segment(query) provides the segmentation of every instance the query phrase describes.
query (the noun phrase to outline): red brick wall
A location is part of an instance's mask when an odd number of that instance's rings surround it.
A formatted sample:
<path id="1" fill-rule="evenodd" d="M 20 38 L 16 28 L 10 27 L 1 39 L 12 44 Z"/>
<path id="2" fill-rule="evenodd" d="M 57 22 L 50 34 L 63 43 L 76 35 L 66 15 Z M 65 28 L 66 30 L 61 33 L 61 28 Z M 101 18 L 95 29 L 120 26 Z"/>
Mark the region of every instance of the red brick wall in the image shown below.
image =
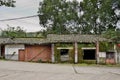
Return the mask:
<path id="1" fill-rule="evenodd" d="M 106 64 L 115 64 L 115 59 L 106 59 Z"/>
<path id="2" fill-rule="evenodd" d="M 19 61 L 25 61 L 25 50 L 19 50 Z"/>
<path id="3" fill-rule="evenodd" d="M 20 60 L 23 61 L 21 60 L 28 61 L 39 61 L 37 60 L 46 61 L 51 61 L 51 46 L 47 45 L 27 45 L 26 44 L 25 49 L 24 51 L 19 51 L 20 56 L 21 56 L 19 60 Z M 24 54 L 24 55 L 23 56 L 23 54 Z M 23 58 L 24 58 L 24 59 L 23 60 Z"/>

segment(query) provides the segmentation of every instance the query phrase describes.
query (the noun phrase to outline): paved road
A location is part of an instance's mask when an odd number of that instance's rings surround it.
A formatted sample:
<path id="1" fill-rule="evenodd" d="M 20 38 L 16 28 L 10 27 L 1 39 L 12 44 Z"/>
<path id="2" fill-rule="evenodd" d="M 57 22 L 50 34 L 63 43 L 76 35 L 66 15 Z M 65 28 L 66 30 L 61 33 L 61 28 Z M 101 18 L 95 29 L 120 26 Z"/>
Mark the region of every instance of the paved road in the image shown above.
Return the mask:
<path id="1" fill-rule="evenodd" d="M 71 65 L 53 64 L 49 64 L 35 63 L 22 62 L 8 61 L 0 61 L 0 80 L 120 80 L 120 68 L 101 67 L 84 67 L 74 66 L 74 67 Z"/>

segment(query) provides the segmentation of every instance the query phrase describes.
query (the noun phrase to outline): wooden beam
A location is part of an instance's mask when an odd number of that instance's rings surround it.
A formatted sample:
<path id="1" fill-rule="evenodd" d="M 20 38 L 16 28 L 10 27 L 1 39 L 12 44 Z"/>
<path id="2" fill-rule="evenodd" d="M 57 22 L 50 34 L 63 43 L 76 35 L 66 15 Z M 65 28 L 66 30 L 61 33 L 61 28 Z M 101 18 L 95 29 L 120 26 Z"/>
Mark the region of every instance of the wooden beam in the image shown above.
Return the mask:
<path id="1" fill-rule="evenodd" d="M 56 45 L 52 44 L 51 45 L 51 50 L 52 56 L 51 54 L 52 63 L 56 62 L 55 61 L 54 52 L 55 54 L 54 50 L 54 46 Z"/>
<path id="2" fill-rule="evenodd" d="M 75 63 L 78 63 L 78 46 L 77 42 L 74 43 L 75 47 Z"/>
<path id="3" fill-rule="evenodd" d="M 57 49 L 73 49 L 73 47 L 57 47 Z"/>

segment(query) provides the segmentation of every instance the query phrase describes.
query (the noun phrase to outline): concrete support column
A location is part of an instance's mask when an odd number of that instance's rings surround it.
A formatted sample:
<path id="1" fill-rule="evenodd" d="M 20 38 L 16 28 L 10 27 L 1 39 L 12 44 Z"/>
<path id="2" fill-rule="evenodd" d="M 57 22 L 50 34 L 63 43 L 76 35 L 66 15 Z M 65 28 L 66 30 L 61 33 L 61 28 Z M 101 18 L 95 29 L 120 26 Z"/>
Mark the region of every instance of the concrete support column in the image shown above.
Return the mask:
<path id="1" fill-rule="evenodd" d="M 52 63 L 56 62 L 55 61 L 55 59 L 54 54 L 55 54 L 54 50 L 54 46 L 56 45 L 52 44 L 51 45 L 51 50 L 52 56 L 51 54 Z"/>
<path id="2" fill-rule="evenodd" d="M 78 46 L 77 42 L 74 43 L 75 47 L 75 63 L 78 63 Z"/>
<path id="3" fill-rule="evenodd" d="M 117 59 L 118 61 L 118 57 L 116 47 L 116 43 L 114 46 L 115 56 L 114 54 L 115 58 L 115 63 L 118 63 Z"/>
<path id="4" fill-rule="evenodd" d="M 99 64 L 99 42 L 97 40 L 96 45 L 96 54 L 97 64 Z"/>
<path id="5" fill-rule="evenodd" d="M 118 63 L 120 63 L 120 53 L 118 53 Z"/>
<path id="6" fill-rule="evenodd" d="M 0 56 L 2 56 L 1 51 L 2 53 L 1 48 L 1 44 L 0 47 Z"/>

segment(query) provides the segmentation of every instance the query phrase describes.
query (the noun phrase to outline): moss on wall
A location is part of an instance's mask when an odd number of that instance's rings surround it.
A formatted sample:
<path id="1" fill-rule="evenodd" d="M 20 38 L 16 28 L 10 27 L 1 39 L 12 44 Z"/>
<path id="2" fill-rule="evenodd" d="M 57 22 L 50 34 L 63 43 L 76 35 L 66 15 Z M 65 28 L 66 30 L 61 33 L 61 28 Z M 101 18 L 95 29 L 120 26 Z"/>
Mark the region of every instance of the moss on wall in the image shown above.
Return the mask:
<path id="1" fill-rule="evenodd" d="M 55 55 L 54 53 L 55 58 L 55 62 L 60 63 L 58 62 L 62 62 L 61 61 L 60 49 L 57 49 L 57 47 L 73 47 L 73 49 L 69 49 L 69 61 L 70 63 L 74 63 L 75 49 L 74 44 L 66 44 L 62 43 L 64 44 L 59 43 L 57 45 L 56 43 L 54 48 L 55 52 Z M 83 57 L 83 52 L 82 47 L 95 47 L 95 44 L 93 43 L 91 44 L 78 44 L 78 63 L 83 63 L 84 62 Z"/>
<path id="2" fill-rule="evenodd" d="M 73 47 L 73 49 L 69 49 L 69 61 L 70 63 L 74 63 L 75 50 L 74 47 L 75 49 L 74 44 L 70 43 L 72 44 L 68 43 L 70 44 L 62 43 L 58 43 L 54 45 L 56 46 L 54 48 L 55 52 L 55 55 L 54 53 L 55 58 L 55 62 L 60 63 L 58 62 L 62 62 L 61 61 L 60 49 L 57 49 L 57 47 Z M 87 61 L 86 59 L 86 61 L 84 60 L 83 59 L 83 52 L 82 48 L 85 47 L 96 47 L 96 44 L 94 43 L 89 43 L 91 44 L 85 43 L 87 44 L 80 44 L 79 42 L 78 47 L 78 62 L 81 63 L 85 62 L 86 64 Z M 101 52 L 105 52 L 109 50 L 113 50 L 114 48 L 114 44 L 112 43 L 104 42 L 100 42 L 99 47 L 99 48 Z M 90 63 L 92 62 L 90 61 L 88 61 L 88 64 L 90 62 Z M 93 62 L 92 60 L 93 63 L 95 63 L 95 59 Z M 100 60 L 103 62 L 103 59 Z"/>
<path id="3" fill-rule="evenodd" d="M 100 57 L 99 60 L 99 64 L 105 64 L 105 59 L 107 58 L 103 57 Z"/>
<path id="4" fill-rule="evenodd" d="M 57 43 L 59 44 L 55 44 L 54 51 L 55 49 L 55 55 L 54 53 L 55 58 L 55 62 L 60 63 L 61 61 L 60 49 L 57 49 L 57 47 L 73 47 L 73 44 L 66 44 L 62 43 L 64 44 Z M 69 49 L 68 56 L 69 54 L 69 62 L 72 63 L 74 62 L 74 49 Z"/>
<path id="5" fill-rule="evenodd" d="M 78 44 L 78 48 L 87 47 L 95 47 L 96 46 L 95 43 L 87 43 L 85 44 Z"/>
<path id="6" fill-rule="evenodd" d="M 114 43 L 104 42 L 100 42 L 99 44 L 99 48 L 100 50 L 98 51 L 102 52 L 106 52 L 110 50 L 114 50 Z"/>
<path id="7" fill-rule="evenodd" d="M 71 43 L 57 43 L 57 45 L 56 43 L 57 47 L 70 47 L 74 45 Z"/>
<path id="8" fill-rule="evenodd" d="M 82 47 L 95 47 L 95 44 L 94 43 L 88 44 L 89 43 L 85 44 L 78 44 L 78 62 L 81 63 L 86 62 L 88 61 L 84 61 L 83 58 L 83 52 Z"/>
<path id="9" fill-rule="evenodd" d="M 83 50 L 80 48 L 78 48 L 78 61 L 79 63 L 83 62 Z"/>
<path id="10" fill-rule="evenodd" d="M 69 61 L 70 63 L 74 63 L 74 49 L 69 49 Z"/>
<path id="11" fill-rule="evenodd" d="M 54 48 L 55 54 L 54 53 L 55 58 L 55 62 L 59 62 L 57 63 L 61 62 L 60 55 L 60 50 L 56 48 L 61 44 L 55 44 Z"/>

